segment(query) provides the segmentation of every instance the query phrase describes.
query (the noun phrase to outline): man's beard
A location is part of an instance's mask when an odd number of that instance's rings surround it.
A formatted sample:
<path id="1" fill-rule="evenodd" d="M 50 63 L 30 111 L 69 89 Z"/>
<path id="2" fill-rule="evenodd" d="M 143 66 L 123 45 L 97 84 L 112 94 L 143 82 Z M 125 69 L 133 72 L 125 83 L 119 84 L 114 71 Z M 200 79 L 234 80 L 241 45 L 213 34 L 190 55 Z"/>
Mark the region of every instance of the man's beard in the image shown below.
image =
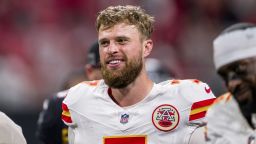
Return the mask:
<path id="1" fill-rule="evenodd" d="M 252 121 L 252 114 L 256 113 L 256 107 L 255 109 L 256 101 L 256 90 L 253 86 L 250 90 L 251 90 L 249 94 L 251 95 L 251 96 L 250 100 L 249 98 L 245 100 L 241 101 L 238 101 L 236 98 L 235 96 L 235 98 L 237 101 L 239 105 L 241 111 L 243 115 L 246 119 L 248 123 L 249 123 L 251 127 L 255 128 L 255 124 Z"/>
<path id="2" fill-rule="evenodd" d="M 130 62 L 127 62 L 127 58 L 125 58 L 126 62 L 125 63 L 125 67 L 120 70 L 111 70 L 107 69 L 107 68 L 106 64 L 101 64 L 102 66 L 101 70 L 103 78 L 105 82 L 109 87 L 118 88 L 123 88 L 127 86 L 131 83 L 137 78 L 141 71 L 143 66 L 142 62 L 142 58 L 140 57 L 138 57 L 138 59 L 131 60 Z"/>

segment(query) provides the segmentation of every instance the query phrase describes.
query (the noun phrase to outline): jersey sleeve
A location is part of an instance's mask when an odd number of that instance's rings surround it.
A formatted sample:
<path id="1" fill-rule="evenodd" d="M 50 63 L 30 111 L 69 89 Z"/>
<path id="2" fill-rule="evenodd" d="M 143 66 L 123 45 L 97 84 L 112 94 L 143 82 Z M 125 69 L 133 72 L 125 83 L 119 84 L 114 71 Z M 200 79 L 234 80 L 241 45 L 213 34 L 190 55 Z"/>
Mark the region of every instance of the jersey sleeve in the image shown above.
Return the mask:
<path id="1" fill-rule="evenodd" d="M 78 95 L 80 87 L 83 84 L 81 83 L 76 85 L 75 86 L 70 88 L 68 91 L 66 96 L 62 103 L 62 113 L 61 118 L 64 123 L 68 126 L 75 126 L 76 124 L 74 118 L 72 116 L 72 108 L 71 108 L 73 104 L 77 102 L 79 99 L 79 93 Z"/>
<path id="2" fill-rule="evenodd" d="M 76 124 L 75 123 L 74 124 L 71 116 L 70 111 L 67 105 L 67 103 L 66 105 L 63 101 L 62 106 L 62 119 L 65 124 L 69 126 Z"/>
<path id="3" fill-rule="evenodd" d="M 72 127 L 77 126 L 77 122 L 79 122 L 79 114 L 77 113 L 77 109 L 79 109 L 83 108 L 83 104 L 87 101 L 82 100 L 81 102 L 81 98 L 87 94 L 91 92 L 92 88 L 95 89 L 100 83 L 100 81 L 99 80 L 96 80 L 92 81 L 85 81 L 78 84 L 72 87 L 68 90 L 67 95 L 64 100 L 62 104 L 62 119 L 64 123 L 70 127 Z M 79 105 L 81 106 L 78 106 Z"/>
<path id="4" fill-rule="evenodd" d="M 186 101 L 188 105 L 187 104 L 188 115 L 187 119 L 189 124 L 204 124 L 205 122 L 205 116 L 207 112 L 207 111 L 214 101 L 216 97 L 215 97 L 210 88 L 206 83 L 200 81 L 195 79 L 196 80 L 185 80 L 182 85 L 182 89 L 181 92 L 183 97 Z"/>

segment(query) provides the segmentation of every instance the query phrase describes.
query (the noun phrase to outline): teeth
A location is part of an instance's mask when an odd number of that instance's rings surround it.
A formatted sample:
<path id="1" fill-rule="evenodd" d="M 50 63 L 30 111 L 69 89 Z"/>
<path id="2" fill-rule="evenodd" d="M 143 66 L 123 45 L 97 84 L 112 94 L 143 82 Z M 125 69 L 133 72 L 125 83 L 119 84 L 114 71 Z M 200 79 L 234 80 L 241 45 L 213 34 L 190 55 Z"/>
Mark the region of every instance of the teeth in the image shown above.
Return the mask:
<path id="1" fill-rule="evenodd" d="M 122 62 L 119 60 L 113 60 L 108 63 L 112 64 L 116 64 Z"/>

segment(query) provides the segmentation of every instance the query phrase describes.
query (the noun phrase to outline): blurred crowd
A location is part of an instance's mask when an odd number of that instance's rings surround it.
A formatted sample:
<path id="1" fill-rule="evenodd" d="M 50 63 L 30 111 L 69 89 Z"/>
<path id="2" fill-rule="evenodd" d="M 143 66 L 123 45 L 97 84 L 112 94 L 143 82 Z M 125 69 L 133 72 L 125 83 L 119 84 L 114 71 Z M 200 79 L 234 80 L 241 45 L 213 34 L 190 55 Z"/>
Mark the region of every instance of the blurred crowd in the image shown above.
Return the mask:
<path id="1" fill-rule="evenodd" d="M 0 0 L 0 60 L 0 107 L 1 111 L 20 112 L 41 109 L 42 102 L 50 94 L 59 90 L 66 77 L 75 69 L 83 66 L 86 62 L 86 57 L 87 49 L 97 38 L 97 33 L 95 27 L 96 12 L 110 5 L 127 5 L 125 4 L 139 5 L 155 16 L 156 21 L 155 30 L 153 37 L 155 46 L 151 57 L 160 59 L 167 68 L 172 70 L 179 79 L 196 78 L 208 83 L 212 88 L 216 96 L 224 92 L 224 84 L 220 85 L 220 78 L 216 75 L 213 64 L 212 51 L 212 42 L 216 35 L 228 25 L 238 22 L 249 22 L 256 23 L 256 0 L 213 0 L 209 1 L 203 0 L 148 0 L 144 1 L 132 0 L 41 0 L 37 1 L 27 0 L 20 1 L 12 0 Z"/>

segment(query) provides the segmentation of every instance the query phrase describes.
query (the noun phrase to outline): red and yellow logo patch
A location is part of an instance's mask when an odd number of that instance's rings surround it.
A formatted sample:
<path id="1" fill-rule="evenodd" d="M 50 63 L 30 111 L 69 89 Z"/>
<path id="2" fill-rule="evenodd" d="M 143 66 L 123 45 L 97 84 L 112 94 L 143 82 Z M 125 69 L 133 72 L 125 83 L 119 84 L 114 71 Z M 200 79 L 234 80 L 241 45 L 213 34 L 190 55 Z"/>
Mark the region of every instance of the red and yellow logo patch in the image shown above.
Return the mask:
<path id="1" fill-rule="evenodd" d="M 155 127 L 160 130 L 165 132 L 170 131 L 176 128 L 179 123 L 180 119 L 179 113 L 175 107 L 171 105 L 167 104 L 165 104 L 158 106 L 153 112 L 152 117 L 152 121 Z"/>

